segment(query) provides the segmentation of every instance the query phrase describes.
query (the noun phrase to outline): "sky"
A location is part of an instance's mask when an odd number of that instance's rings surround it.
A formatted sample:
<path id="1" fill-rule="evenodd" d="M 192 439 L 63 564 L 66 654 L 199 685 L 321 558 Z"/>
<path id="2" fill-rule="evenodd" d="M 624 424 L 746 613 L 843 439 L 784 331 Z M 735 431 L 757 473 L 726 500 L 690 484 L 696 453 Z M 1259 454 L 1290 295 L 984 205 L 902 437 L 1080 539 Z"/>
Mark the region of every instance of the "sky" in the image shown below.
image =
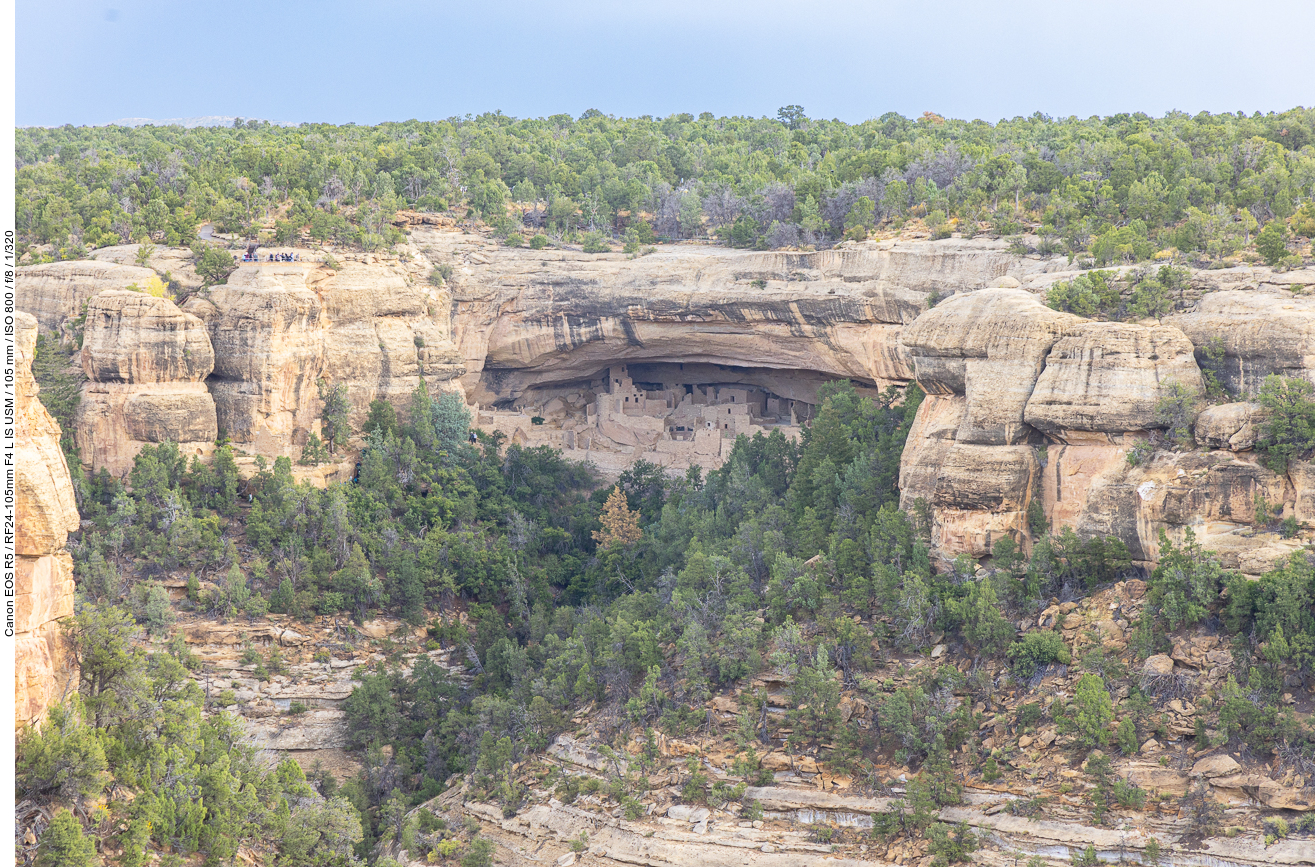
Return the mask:
<path id="1" fill-rule="evenodd" d="M 16 123 L 21 126 L 90 125 L 132 117 L 238 116 L 288 122 L 378 123 L 382 121 L 429 120 L 498 110 L 513 116 L 578 115 L 591 107 L 619 117 L 710 111 L 717 115 L 774 116 L 780 105 L 802 104 L 809 116 L 859 122 L 892 111 L 911 117 L 927 112 L 991 122 L 1020 115 L 1085 116 L 1124 112 L 1277 111 L 1315 103 L 1315 52 L 1301 45 L 1315 30 L 1315 4 L 1307 0 L 1099 0 L 1083 2 L 1016 0 L 903 0 L 783 2 L 776 0 L 666 0 L 659 2 L 472 0 L 456 3 L 409 0 L 224 0 L 16 0 Z"/>

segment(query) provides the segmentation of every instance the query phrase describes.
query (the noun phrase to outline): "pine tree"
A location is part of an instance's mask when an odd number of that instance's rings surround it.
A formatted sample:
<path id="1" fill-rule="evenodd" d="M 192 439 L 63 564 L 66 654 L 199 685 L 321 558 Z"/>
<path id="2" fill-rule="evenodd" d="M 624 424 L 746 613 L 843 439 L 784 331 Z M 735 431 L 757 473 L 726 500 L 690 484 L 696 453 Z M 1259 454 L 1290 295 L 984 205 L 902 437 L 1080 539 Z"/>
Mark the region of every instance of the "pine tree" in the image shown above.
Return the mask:
<path id="1" fill-rule="evenodd" d="M 615 546 L 629 546 L 638 542 L 642 537 L 642 531 L 639 526 L 639 514 L 630 510 L 625 496 L 617 485 L 610 494 L 600 517 L 601 530 L 592 532 L 593 539 L 604 549 L 609 549 Z"/>
<path id="2" fill-rule="evenodd" d="M 94 856 L 94 847 L 92 841 L 85 836 L 80 824 L 68 809 L 60 809 L 55 814 L 50 824 L 41 837 L 37 852 L 36 867 L 92 867 Z"/>
<path id="3" fill-rule="evenodd" d="M 1114 718 L 1112 699 L 1101 678 L 1095 674 L 1087 673 L 1080 678 L 1076 686 L 1073 707 L 1076 728 L 1086 744 L 1095 747 L 1103 747 L 1109 740 L 1108 726 Z"/>

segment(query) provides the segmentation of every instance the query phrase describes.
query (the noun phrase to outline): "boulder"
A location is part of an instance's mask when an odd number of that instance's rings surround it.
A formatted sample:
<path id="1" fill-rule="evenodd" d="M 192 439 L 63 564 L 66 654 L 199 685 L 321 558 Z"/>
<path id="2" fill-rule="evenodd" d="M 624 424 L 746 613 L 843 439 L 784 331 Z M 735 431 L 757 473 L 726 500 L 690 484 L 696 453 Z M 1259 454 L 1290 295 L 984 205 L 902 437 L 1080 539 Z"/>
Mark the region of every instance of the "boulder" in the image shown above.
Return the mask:
<path id="1" fill-rule="evenodd" d="M 1244 451 L 1251 449 L 1256 440 L 1258 426 L 1263 416 L 1263 408 L 1257 403 L 1237 402 L 1208 407 L 1197 416 L 1194 429 L 1197 444 L 1208 448 Z"/>
<path id="2" fill-rule="evenodd" d="M 1194 765 L 1191 771 L 1191 777 L 1203 777 L 1209 779 L 1234 775 L 1242 769 L 1239 763 L 1230 756 L 1223 754 L 1217 754 L 1200 759 Z"/>
<path id="3" fill-rule="evenodd" d="M 1261 775 L 1244 773 L 1216 777 L 1209 779 L 1210 785 L 1236 797 L 1254 799 L 1270 809 L 1282 809 L 1306 812 L 1315 809 L 1315 798 L 1306 790 L 1289 787 Z"/>
<path id="4" fill-rule="evenodd" d="M 1126 769 L 1126 777 L 1128 781 L 1146 790 L 1174 795 L 1182 795 L 1186 793 L 1190 785 L 1189 775 L 1156 765 L 1136 765 Z"/>
<path id="5" fill-rule="evenodd" d="M 1030 425 L 1053 435 L 1063 431 L 1127 432 L 1164 426 L 1157 416 L 1157 406 L 1176 384 L 1199 394 L 1202 388 L 1201 375 L 1193 355 L 1193 345 L 1176 327 L 1104 322 L 1086 322 L 1073 326 L 1055 342 L 1045 359 L 1045 365 L 1027 402 L 1023 419 Z"/>
<path id="6" fill-rule="evenodd" d="M 670 807 L 667 812 L 669 818 L 690 822 L 692 824 L 704 822 L 710 817 L 710 810 L 705 807 L 698 807 L 677 804 Z"/>
<path id="7" fill-rule="evenodd" d="M 1148 676 L 1166 676 L 1173 673 L 1174 663 L 1173 659 L 1169 656 L 1165 654 L 1156 654 L 1147 658 L 1143 664 L 1142 671 L 1143 675 Z"/>

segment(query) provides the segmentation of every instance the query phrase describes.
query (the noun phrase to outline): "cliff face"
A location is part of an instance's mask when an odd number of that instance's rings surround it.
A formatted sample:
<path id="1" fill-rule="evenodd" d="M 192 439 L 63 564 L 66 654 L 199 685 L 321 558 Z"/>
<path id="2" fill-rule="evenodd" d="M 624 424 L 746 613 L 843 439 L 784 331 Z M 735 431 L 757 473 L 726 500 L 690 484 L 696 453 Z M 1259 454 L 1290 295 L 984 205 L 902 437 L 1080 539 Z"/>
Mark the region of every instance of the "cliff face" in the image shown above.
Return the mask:
<path id="1" fill-rule="evenodd" d="M 38 389 L 30 373 L 38 329 L 36 318 L 24 313 L 17 313 L 16 450 L 16 557 L 16 726 L 39 722 L 48 707 L 59 699 L 69 676 L 66 651 L 57 620 L 72 615 L 74 586 L 71 557 L 64 549 L 68 533 L 78 528 L 79 518 L 66 462 L 59 446 L 60 430 L 37 398 Z"/>
<path id="2" fill-rule="evenodd" d="M 221 431 L 246 450 L 269 456 L 298 456 L 310 433 L 317 430 L 321 407 L 316 383 L 319 378 L 346 386 L 355 425 L 363 422 L 370 401 L 382 397 L 402 406 L 422 376 L 435 391 L 461 373 L 460 357 L 451 340 L 447 294 L 418 280 L 428 269 L 420 262 L 409 268 L 365 256 L 350 258 L 337 270 L 311 262 L 249 264 L 238 268 L 226 284 L 193 294 L 181 308 L 172 301 L 122 289 L 155 273 L 148 269 L 102 262 L 65 262 L 19 269 L 19 306 L 41 316 L 41 328 L 67 332 L 86 308 L 81 364 L 87 377 L 76 421 L 75 437 L 87 466 L 123 476 L 144 444 L 178 441 L 186 454 L 208 454 Z"/>
<path id="3" fill-rule="evenodd" d="M 1315 343 L 1302 315 L 1307 305 L 1263 290 L 1212 293 L 1166 325 L 1093 322 L 1047 310 L 1035 295 L 1019 290 L 989 289 L 949 300 L 918 318 L 902 335 L 918 383 L 931 395 L 920 409 L 901 463 L 901 502 L 907 509 L 920 499 L 932 506 L 934 545 L 945 558 L 964 553 L 983 558 L 1004 534 L 1027 544 L 1029 506 L 1036 502 L 1050 525 L 1122 540 L 1135 560 L 1155 561 L 1160 530 L 1179 542 L 1188 526 L 1231 567 L 1253 574 L 1265 571 L 1300 546 L 1256 526 L 1256 499 L 1263 498 L 1304 524 L 1312 520 L 1307 464 L 1298 463 L 1283 477 L 1261 466 L 1253 453 L 1257 407 L 1246 403 L 1210 408 L 1197 423 L 1197 444 L 1208 451 L 1161 451 L 1137 466 L 1127 458 L 1132 447 L 1167 426 L 1159 406 L 1179 387 L 1200 394 L 1204 383 L 1196 358 L 1200 346 L 1219 357 L 1225 383 L 1245 394 L 1271 373 L 1310 378 Z"/>
<path id="4" fill-rule="evenodd" d="M 792 399 L 814 400 L 816 383 L 841 376 L 875 386 L 907 382 L 911 373 L 899 343 L 899 332 L 925 309 L 928 295 L 978 289 L 997 279 L 1030 279 L 1060 266 L 1055 262 L 1010 256 L 999 241 L 912 242 L 854 245 L 817 253 L 750 253 L 714 247 L 665 247 L 654 254 L 633 259 L 622 255 L 500 249 L 461 233 L 417 229 L 411 239 L 432 261 L 453 266 L 453 333 L 466 361 L 465 392 L 482 405 L 521 400 L 529 390 L 584 380 L 618 362 L 708 363 L 732 368 L 812 374 L 812 386 L 790 385 L 779 393 Z"/>
<path id="5" fill-rule="evenodd" d="M 900 486 L 903 505 L 929 504 L 939 554 L 984 556 L 1003 534 L 1028 542 L 1028 509 L 1037 504 L 1051 525 L 1120 538 L 1137 560 L 1154 561 L 1161 529 L 1176 539 L 1189 526 L 1234 567 L 1258 572 L 1293 548 L 1255 525 L 1255 498 L 1262 496 L 1301 522 L 1315 522 L 1315 472 L 1301 462 L 1280 478 L 1256 461 L 1257 406 L 1245 402 L 1267 374 L 1315 377 L 1315 301 L 1289 287 L 1315 285 L 1315 270 L 1277 274 L 1260 267 L 1197 272 L 1173 300 L 1176 312 L 1158 323 L 1097 323 L 1047 309 L 1041 299 L 1053 282 L 1073 276 L 1065 259 L 1012 256 L 1002 240 L 867 242 L 814 253 L 758 253 L 689 245 L 665 246 L 647 257 L 506 248 L 478 235 L 417 225 L 404 259 L 349 255 L 336 269 L 309 262 L 243 264 L 224 284 L 193 294 L 183 305 L 114 290 L 138 274 L 125 264 L 74 262 L 20 269 L 20 303 L 52 328 L 66 328 L 87 302 L 82 364 L 88 375 L 76 435 L 88 464 L 124 474 L 143 443 L 174 440 L 203 455 L 221 431 L 249 453 L 296 456 L 319 421 L 318 378 L 346 386 L 354 423 L 361 424 L 371 400 L 385 397 L 400 408 L 421 377 L 434 389 L 459 388 L 480 410 L 476 423 L 529 445 L 552 444 L 614 473 L 640 457 L 680 469 L 683 461 L 716 464 L 741 424 L 691 425 L 675 409 L 685 391 L 703 402 L 758 400 L 744 424 L 791 427 L 808 417 L 820 383 L 843 376 L 869 389 L 915 381 L 928 393 L 903 456 Z M 1160 403 L 1178 389 L 1201 390 L 1203 365 L 1244 402 L 1208 408 L 1197 421 L 1198 452 L 1160 451 L 1134 467 L 1128 450 L 1164 431 Z M 628 371 L 643 411 L 619 406 L 605 421 L 599 413 L 615 368 Z M 450 275 L 441 288 L 424 279 L 437 265 Z M 648 404 L 664 393 L 668 404 L 651 413 Z"/>
<path id="6" fill-rule="evenodd" d="M 131 291 L 107 290 L 95 295 L 88 304 L 81 363 L 88 380 L 84 387 L 75 422 L 75 438 L 83 458 L 96 468 L 105 467 L 118 476 L 131 468 L 134 457 L 144 444 L 174 441 L 188 454 L 205 454 L 212 450 L 217 433 L 215 405 L 203 382 L 214 367 L 214 353 L 203 321 L 180 310 L 172 301 Z"/>

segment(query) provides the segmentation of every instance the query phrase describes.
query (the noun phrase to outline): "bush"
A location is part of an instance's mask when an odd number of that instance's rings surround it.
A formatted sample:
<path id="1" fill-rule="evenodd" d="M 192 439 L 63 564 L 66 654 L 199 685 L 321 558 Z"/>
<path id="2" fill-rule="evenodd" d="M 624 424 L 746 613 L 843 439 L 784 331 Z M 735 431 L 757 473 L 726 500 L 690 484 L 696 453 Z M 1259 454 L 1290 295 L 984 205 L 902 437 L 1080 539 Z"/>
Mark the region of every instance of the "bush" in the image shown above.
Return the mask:
<path id="1" fill-rule="evenodd" d="M 461 867 L 492 867 L 492 855 L 494 851 L 494 844 L 489 840 L 482 838 L 472 840 L 466 854 L 460 860 Z"/>
<path id="2" fill-rule="evenodd" d="M 529 247 L 534 250 L 542 250 L 552 245 L 551 242 L 547 236 L 542 234 L 535 234 L 530 240 Z"/>
<path id="3" fill-rule="evenodd" d="M 928 831 L 929 851 L 933 856 L 933 867 L 970 861 L 970 855 L 979 847 L 978 838 L 967 824 L 961 823 L 952 828 L 944 823 L 935 823 Z"/>
<path id="4" fill-rule="evenodd" d="M 1121 304 L 1120 294 L 1116 282 L 1117 274 L 1109 271 L 1091 271 L 1068 281 L 1056 282 L 1047 293 L 1046 304 L 1054 309 L 1090 318 L 1113 318 L 1119 311 Z"/>
<path id="5" fill-rule="evenodd" d="M 81 700 L 76 694 L 68 704 L 51 708 L 48 718 L 40 730 L 27 728 L 20 733 L 17 744 L 16 781 L 19 790 L 31 796 L 58 796 L 67 800 L 93 798 L 101 792 L 108 781 L 106 755 L 94 729 L 84 721 Z"/>
<path id="6" fill-rule="evenodd" d="M 1255 447 L 1262 453 L 1262 462 L 1270 469 L 1279 474 L 1286 473 L 1289 461 L 1308 455 L 1315 447 L 1315 387 L 1307 380 L 1270 374 L 1262 383 L 1257 399 L 1268 411 Z"/>
<path id="7" fill-rule="evenodd" d="M 81 825 L 69 810 L 60 808 L 55 814 L 50 824 L 42 835 L 38 847 L 35 867 L 90 867 L 94 862 L 95 850 L 93 842 L 84 835 Z"/>
<path id="8" fill-rule="evenodd" d="M 1255 243 L 1257 250 L 1268 265 L 1276 267 L 1287 255 L 1287 228 L 1280 220 L 1272 220 L 1258 233 Z"/>
<path id="9" fill-rule="evenodd" d="M 604 239 L 600 232 L 590 232 L 585 235 L 583 243 L 583 252 L 593 254 L 610 252 L 611 248 Z"/>
<path id="10" fill-rule="evenodd" d="M 1194 444 L 1193 435 L 1193 424 L 1200 408 L 1200 394 L 1194 389 L 1189 388 L 1174 380 L 1168 380 L 1163 385 L 1163 394 L 1157 402 L 1155 412 L 1156 423 L 1165 426 L 1168 439 L 1180 448 L 1189 448 Z"/>
<path id="11" fill-rule="evenodd" d="M 505 240 L 506 246 L 515 248 L 523 246 L 524 242 L 523 236 L 518 232 L 511 232 Z"/>
<path id="12" fill-rule="evenodd" d="M 1104 747 L 1108 742 L 1110 734 L 1108 728 L 1114 717 L 1112 699 L 1102 679 L 1097 675 L 1089 673 L 1083 675 L 1076 684 L 1074 700 L 1071 706 L 1072 715 L 1071 722 L 1084 743 L 1092 747 Z"/>
<path id="13" fill-rule="evenodd" d="M 1040 668 L 1055 662 L 1067 665 L 1071 660 L 1071 654 L 1061 635 L 1053 631 L 1030 632 L 1009 647 L 1007 653 L 1011 660 L 1015 673 L 1022 677 L 1030 677 Z"/>
<path id="14" fill-rule="evenodd" d="M 1143 440 L 1134 444 L 1129 450 L 1126 457 L 1127 463 L 1131 466 L 1138 466 L 1144 463 L 1154 454 L 1155 446 L 1147 440 Z"/>

